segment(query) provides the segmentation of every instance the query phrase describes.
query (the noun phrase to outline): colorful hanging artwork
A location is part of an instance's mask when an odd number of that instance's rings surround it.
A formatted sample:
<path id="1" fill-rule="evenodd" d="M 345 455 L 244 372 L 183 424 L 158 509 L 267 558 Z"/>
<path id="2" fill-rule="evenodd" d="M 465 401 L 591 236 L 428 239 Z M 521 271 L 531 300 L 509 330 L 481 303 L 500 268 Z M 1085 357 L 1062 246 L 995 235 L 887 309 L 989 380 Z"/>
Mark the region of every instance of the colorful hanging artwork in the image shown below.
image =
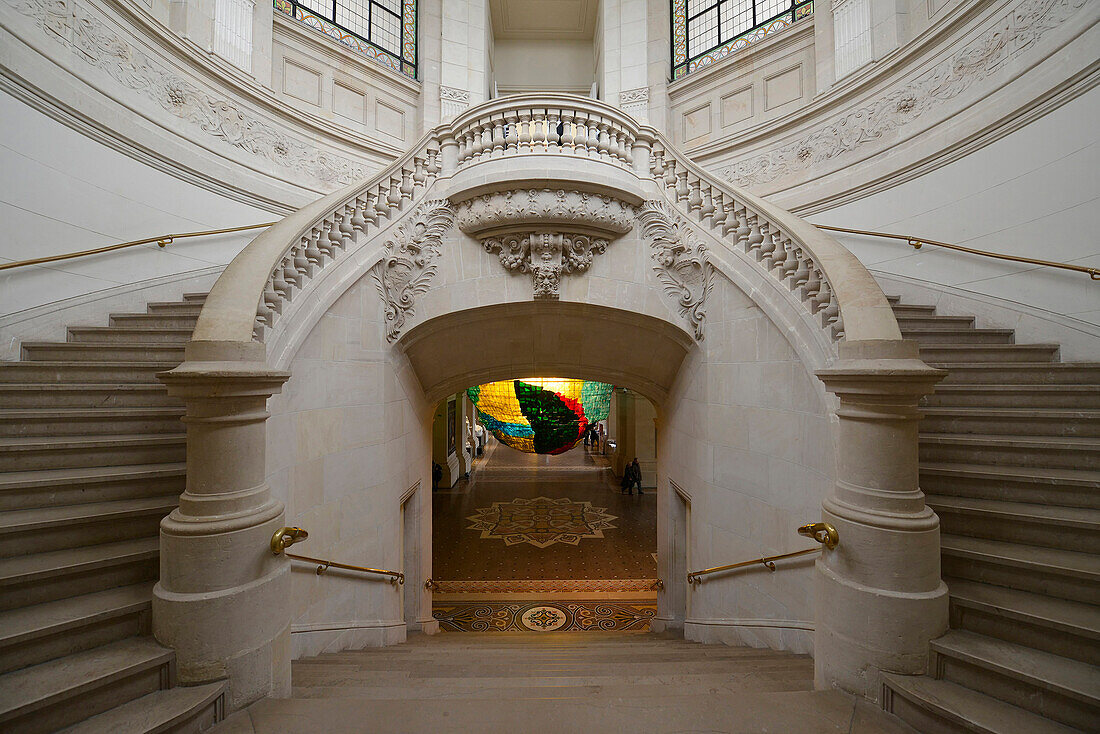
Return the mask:
<path id="1" fill-rule="evenodd" d="M 525 378 L 496 382 L 469 388 L 467 394 L 476 407 L 480 422 L 502 442 L 519 451 L 541 454 L 560 454 L 573 448 L 582 438 L 589 425 L 608 417 L 612 385 L 598 382 L 575 379 L 549 378 Z"/>

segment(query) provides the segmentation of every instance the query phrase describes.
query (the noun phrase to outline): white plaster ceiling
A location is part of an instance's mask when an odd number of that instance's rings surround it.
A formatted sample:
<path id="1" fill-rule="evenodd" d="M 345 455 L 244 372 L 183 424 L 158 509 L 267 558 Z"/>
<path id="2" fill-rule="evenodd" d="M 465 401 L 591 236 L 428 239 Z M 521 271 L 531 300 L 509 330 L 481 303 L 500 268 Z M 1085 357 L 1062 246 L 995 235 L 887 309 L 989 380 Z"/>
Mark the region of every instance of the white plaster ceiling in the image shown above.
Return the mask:
<path id="1" fill-rule="evenodd" d="M 490 8 L 493 34 L 496 39 L 562 39 L 583 40 L 593 38 L 595 30 L 599 0 L 490 0 Z"/>

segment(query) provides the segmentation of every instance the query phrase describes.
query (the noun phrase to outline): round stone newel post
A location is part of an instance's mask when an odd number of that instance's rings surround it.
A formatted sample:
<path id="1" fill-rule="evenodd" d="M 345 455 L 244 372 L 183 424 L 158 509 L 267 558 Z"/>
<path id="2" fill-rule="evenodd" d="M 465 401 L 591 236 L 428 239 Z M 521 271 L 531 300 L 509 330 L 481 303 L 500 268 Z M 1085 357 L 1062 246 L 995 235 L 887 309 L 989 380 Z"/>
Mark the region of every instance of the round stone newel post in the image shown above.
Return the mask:
<path id="1" fill-rule="evenodd" d="M 832 493 L 823 503 L 823 519 L 838 528 L 840 543 L 834 551 L 826 551 L 818 562 L 815 584 L 816 623 L 815 676 L 817 687 L 839 687 L 875 700 L 880 696 L 880 671 L 919 675 L 926 670 L 930 640 L 946 632 L 948 619 L 947 590 L 940 577 L 939 519 L 926 505 L 918 484 L 918 402 L 947 373 L 920 362 L 915 341 L 855 341 L 840 343 L 840 359 L 832 367 L 815 373 L 838 398 L 836 443 L 836 483 Z"/>
<path id="2" fill-rule="evenodd" d="M 179 679 L 186 684 L 229 678 L 229 709 L 236 709 L 263 696 L 290 694 L 290 589 L 288 563 L 270 552 L 270 536 L 284 524 L 283 504 L 273 498 L 265 480 L 266 402 L 290 376 L 287 372 L 270 370 L 264 362 L 264 345 L 257 343 L 190 342 L 183 365 L 158 376 L 186 404 L 187 446 L 187 483 L 178 508 L 161 522 L 160 580 L 154 588 L 152 629 L 158 641 L 176 650 Z"/>

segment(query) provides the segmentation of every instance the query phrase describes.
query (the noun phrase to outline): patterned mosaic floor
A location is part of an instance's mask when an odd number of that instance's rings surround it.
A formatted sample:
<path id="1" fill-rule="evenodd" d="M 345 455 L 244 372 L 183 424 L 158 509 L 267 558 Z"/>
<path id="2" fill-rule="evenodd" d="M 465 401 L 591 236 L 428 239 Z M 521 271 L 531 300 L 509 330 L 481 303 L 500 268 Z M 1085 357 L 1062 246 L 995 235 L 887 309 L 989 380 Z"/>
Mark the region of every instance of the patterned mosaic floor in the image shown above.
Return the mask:
<path id="1" fill-rule="evenodd" d="M 651 491 L 642 496 L 621 495 L 605 459 L 581 446 L 557 457 L 519 453 L 491 439 L 485 458 L 480 461 L 468 482 L 462 481 L 451 490 L 436 491 L 433 498 L 433 578 L 447 582 L 488 581 L 655 579 L 656 495 Z"/>
<path id="2" fill-rule="evenodd" d="M 433 606 L 433 615 L 443 631 L 527 631 L 544 632 L 567 631 L 648 631 L 650 621 L 656 613 L 656 602 L 647 600 L 626 601 L 541 600 L 530 602 L 462 602 L 446 603 L 436 602 Z"/>

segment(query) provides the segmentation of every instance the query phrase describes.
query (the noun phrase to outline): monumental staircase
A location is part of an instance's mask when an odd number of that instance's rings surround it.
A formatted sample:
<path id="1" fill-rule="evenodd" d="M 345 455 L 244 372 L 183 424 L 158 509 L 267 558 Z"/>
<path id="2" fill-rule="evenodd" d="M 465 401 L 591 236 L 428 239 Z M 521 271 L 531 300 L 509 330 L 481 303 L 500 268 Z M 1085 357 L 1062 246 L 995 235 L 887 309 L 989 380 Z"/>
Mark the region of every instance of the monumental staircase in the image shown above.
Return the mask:
<path id="1" fill-rule="evenodd" d="M 150 637 L 151 589 L 158 576 L 158 523 L 175 505 L 185 481 L 183 410 L 154 376 L 179 364 L 204 298 L 196 294 L 174 303 L 150 303 L 145 314 L 115 314 L 106 327 L 71 327 L 65 343 L 23 343 L 22 361 L 0 363 L 0 694 L 0 728 L 6 731 L 187 732 L 204 730 L 223 717 L 224 685 L 177 686 L 173 653 Z M 923 360 L 950 373 L 926 403 L 920 446 L 921 486 L 942 522 L 942 573 L 950 589 L 951 631 L 933 643 L 928 676 L 884 676 L 883 707 L 925 732 L 1059 732 L 1094 729 L 1100 718 L 1100 363 L 1060 363 L 1055 344 L 1015 344 L 1012 330 L 975 328 L 974 318 L 938 315 L 932 306 L 902 304 L 891 298 L 904 337 L 919 340 Z M 506 665 L 510 657 L 553 667 L 556 654 L 572 666 L 590 648 L 612 661 L 628 650 L 683 656 L 689 643 L 663 640 L 651 650 L 632 638 L 602 637 L 536 649 L 494 634 L 485 639 L 449 634 L 446 643 L 425 640 L 374 654 L 369 664 L 349 652 L 295 664 L 296 696 L 314 698 L 343 695 L 323 668 L 331 663 L 375 672 L 353 675 L 357 685 L 392 683 L 404 663 L 445 665 L 438 652 L 477 647 L 490 665 Z M 737 676 L 748 652 L 708 647 L 701 658 L 727 678 Z M 643 698 L 654 682 L 623 683 L 622 696 Z M 693 700 L 700 706 L 726 689 L 706 686 Z M 407 679 L 386 694 L 407 699 Z M 437 701 L 415 710 L 443 714 Z M 505 688 L 515 694 L 524 684 L 511 679 Z M 463 687 L 457 669 L 449 685 Z"/>

